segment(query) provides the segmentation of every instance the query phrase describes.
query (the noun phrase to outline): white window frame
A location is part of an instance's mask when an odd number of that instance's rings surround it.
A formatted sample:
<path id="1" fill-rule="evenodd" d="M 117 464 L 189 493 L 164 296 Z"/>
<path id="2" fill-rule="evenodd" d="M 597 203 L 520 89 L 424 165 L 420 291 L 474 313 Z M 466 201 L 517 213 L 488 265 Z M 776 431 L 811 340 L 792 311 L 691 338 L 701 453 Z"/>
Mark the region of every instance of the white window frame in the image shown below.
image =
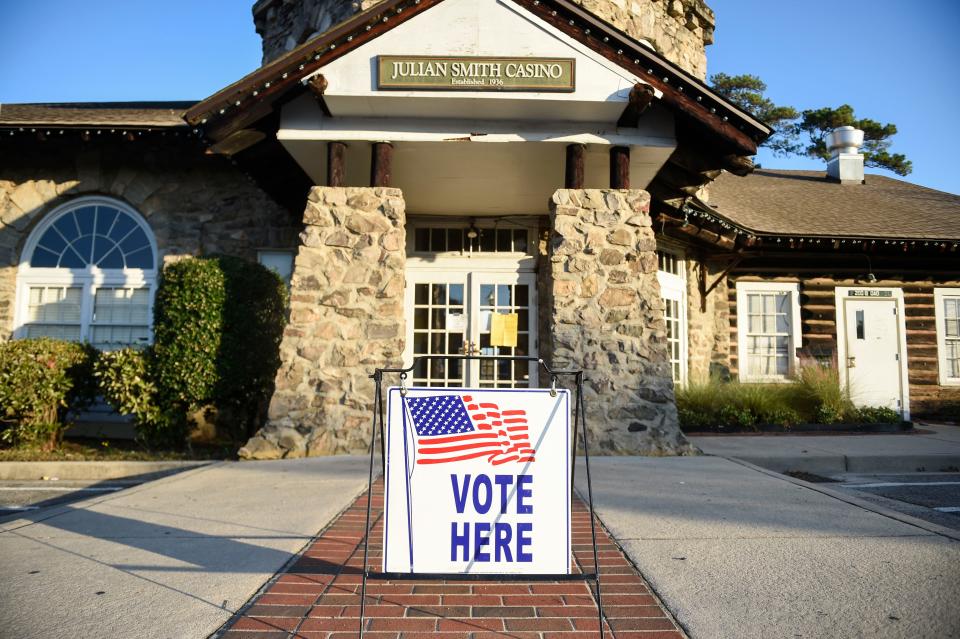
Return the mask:
<path id="1" fill-rule="evenodd" d="M 661 292 L 661 296 L 665 302 L 664 315 L 666 322 L 666 300 L 677 301 L 678 311 L 679 341 L 680 345 L 679 362 L 680 366 L 679 379 L 675 380 L 678 385 L 683 386 L 688 382 L 688 345 L 687 296 L 687 263 L 684 252 L 671 246 L 664 246 L 658 242 L 657 251 L 669 254 L 676 258 L 679 274 L 675 274 L 657 269 L 657 277 Z M 673 373 L 671 360 L 671 377 Z M 672 358 L 672 348 L 669 354 Z"/>
<path id="2" fill-rule="evenodd" d="M 945 287 L 936 287 L 934 291 L 935 319 L 937 347 L 938 373 L 938 381 L 941 386 L 960 386 L 960 377 L 949 377 L 946 362 L 946 331 L 944 301 L 948 298 L 956 298 L 960 301 L 960 287 L 949 288 Z"/>
<path id="3" fill-rule="evenodd" d="M 736 285 L 738 349 L 738 377 L 741 382 L 766 383 L 789 382 L 798 369 L 800 361 L 796 350 L 801 346 L 802 334 L 799 294 L 799 282 L 772 282 L 738 281 Z M 788 371 L 785 375 L 749 376 L 747 363 L 749 318 L 747 296 L 751 294 L 763 294 L 766 293 L 789 293 L 791 307 L 788 352 Z"/>
<path id="4" fill-rule="evenodd" d="M 154 233 L 142 215 L 121 201 L 99 196 L 85 196 L 74 198 L 50 211 L 31 233 L 24 245 L 18 268 L 13 337 L 25 338 L 29 307 L 29 292 L 31 287 L 82 287 L 80 315 L 80 342 L 91 342 L 92 333 L 95 295 L 98 288 L 147 288 L 149 292 L 148 321 L 148 339 L 145 345 L 153 343 L 152 317 L 158 270 L 157 265 L 161 260 Z M 154 257 L 154 269 L 103 269 L 90 265 L 81 269 L 31 267 L 29 262 L 41 237 L 62 215 L 76 209 L 92 205 L 100 205 L 114 207 L 129 215 L 146 234 Z"/>
<path id="5" fill-rule="evenodd" d="M 537 231 L 538 218 L 521 216 L 511 217 L 509 225 L 497 219 L 427 216 L 413 216 L 407 219 L 406 233 L 407 267 L 444 270 L 451 269 L 482 269 L 487 271 L 520 272 L 534 272 L 537 267 L 538 244 Z M 487 231 L 500 228 L 523 229 L 527 231 L 527 252 L 475 252 L 467 251 L 419 252 L 415 250 L 415 235 L 417 229 L 442 227 L 449 228 L 468 228 L 472 224 L 479 230 Z"/>

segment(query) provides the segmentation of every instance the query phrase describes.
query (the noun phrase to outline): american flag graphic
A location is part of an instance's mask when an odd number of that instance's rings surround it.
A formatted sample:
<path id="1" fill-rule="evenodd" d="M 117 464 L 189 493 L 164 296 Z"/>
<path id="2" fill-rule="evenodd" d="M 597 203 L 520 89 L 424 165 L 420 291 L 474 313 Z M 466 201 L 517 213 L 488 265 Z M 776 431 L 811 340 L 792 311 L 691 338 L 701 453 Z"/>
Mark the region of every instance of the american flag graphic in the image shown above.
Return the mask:
<path id="1" fill-rule="evenodd" d="M 491 465 L 498 465 L 510 462 L 533 462 L 535 452 L 529 441 L 526 411 L 517 409 L 502 410 L 494 403 L 475 401 L 472 395 L 437 395 L 405 398 L 417 437 L 417 464 L 429 464 L 448 463 L 477 458 L 486 458 Z"/>

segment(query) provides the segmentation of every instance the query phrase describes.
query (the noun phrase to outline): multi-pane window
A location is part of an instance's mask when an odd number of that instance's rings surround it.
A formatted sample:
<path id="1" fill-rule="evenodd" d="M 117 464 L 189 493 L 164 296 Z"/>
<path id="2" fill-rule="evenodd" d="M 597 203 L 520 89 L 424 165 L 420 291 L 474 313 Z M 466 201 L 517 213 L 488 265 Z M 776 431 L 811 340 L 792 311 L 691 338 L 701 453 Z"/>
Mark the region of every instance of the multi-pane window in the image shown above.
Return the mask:
<path id="1" fill-rule="evenodd" d="M 487 356 L 526 356 L 530 354 L 530 329 L 529 302 L 530 288 L 527 284 L 480 284 L 479 314 L 480 320 L 479 342 L 480 354 Z M 480 361 L 479 386 L 483 388 L 528 388 L 530 367 L 530 363 L 507 360 L 499 361 Z M 517 314 L 517 347 L 491 346 L 491 334 L 493 314 Z"/>
<path id="2" fill-rule="evenodd" d="M 102 350 L 147 344 L 151 337 L 151 302 L 156 273 L 156 253 L 150 229 L 139 216 L 120 203 L 103 198 L 81 198 L 62 207 L 41 223 L 27 242 L 18 275 L 17 320 L 16 336 L 29 338 L 44 336 L 73 341 L 88 341 Z"/>
<path id="3" fill-rule="evenodd" d="M 788 313 L 789 309 L 789 294 L 781 293 L 752 293 L 747 295 L 747 355 L 746 362 L 748 373 L 751 377 L 786 376 L 789 371 L 789 347 L 790 341 Z"/>
<path id="4" fill-rule="evenodd" d="M 150 338 L 150 291 L 146 288 L 99 287 L 94 290 L 94 306 L 89 341 L 98 349 L 106 349 L 148 343 Z"/>
<path id="5" fill-rule="evenodd" d="M 420 227 L 415 229 L 413 235 L 415 252 L 453 252 L 476 253 L 529 253 L 529 232 L 527 228 Z"/>
<path id="6" fill-rule="evenodd" d="M 32 338 L 45 336 L 68 341 L 79 341 L 80 335 L 81 303 L 83 288 L 70 286 L 30 286 L 28 293 L 28 302 L 24 337 Z"/>
<path id="7" fill-rule="evenodd" d="M 667 337 L 672 378 L 675 383 L 682 381 L 682 362 L 681 337 L 683 334 L 680 310 L 680 304 L 676 299 L 664 298 L 665 308 L 665 316 L 667 332 Z"/>
<path id="8" fill-rule="evenodd" d="M 681 255 L 662 249 L 657 251 L 658 259 L 658 278 L 664 303 L 664 308 L 671 373 L 674 382 L 680 384 L 686 382 L 686 355 L 687 347 L 685 263 Z"/>
<path id="9" fill-rule="evenodd" d="M 683 275 L 683 259 L 674 253 L 662 250 L 657 250 L 658 262 L 658 271 L 678 276 Z"/>
<path id="10" fill-rule="evenodd" d="M 456 355 L 463 352 L 467 320 L 465 314 L 465 287 L 463 283 L 416 283 L 414 287 L 414 312 L 413 355 Z M 413 385 L 441 387 L 456 387 L 464 385 L 462 360 L 417 360 L 413 375 Z"/>
<path id="11" fill-rule="evenodd" d="M 746 381 L 783 380 L 790 375 L 794 367 L 797 321 L 799 314 L 797 303 L 797 288 L 795 284 L 741 282 L 737 284 L 737 320 L 738 326 L 740 379 Z"/>
<path id="12" fill-rule="evenodd" d="M 936 288 L 934 297 L 939 361 L 939 379 L 941 384 L 953 385 L 960 384 L 960 288 Z"/>

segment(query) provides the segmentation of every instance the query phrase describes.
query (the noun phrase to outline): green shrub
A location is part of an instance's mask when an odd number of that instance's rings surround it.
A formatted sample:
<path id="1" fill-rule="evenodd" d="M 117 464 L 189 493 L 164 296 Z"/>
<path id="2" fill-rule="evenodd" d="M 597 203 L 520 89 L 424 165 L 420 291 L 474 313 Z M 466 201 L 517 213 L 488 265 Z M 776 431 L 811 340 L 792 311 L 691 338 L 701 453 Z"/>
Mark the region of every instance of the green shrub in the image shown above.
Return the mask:
<path id="1" fill-rule="evenodd" d="M 234 258 L 219 258 L 226 288 L 226 303 L 223 314 L 224 326 L 218 363 L 218 381 L 214 390 L 214 404 L 228 413 L 247 417 L 247 423 L 240 425 L 239 435 L 252 435 L 265 414 L 273 390 L 276 373 L 281 363 L 279 349 L 287 319 L 288 294 L 286 286 L 277 274 L 259 264 Z"/>
<path id="2" fill-rule="evenodd" d="M 150 379 L 155 384 L 158 407 L 166 415 L 184 415 L 206 405 L 214 405 L 231 415 L 232 436 L 238 437 L 250 434 L 263 417 L 279 364 L 279 346 L 286 319 L 287 290 L 278 275 L 258 264 L 228 256 L 184 260 L 169 265 L 163 270 L 155 303 L 154 329 L 155 343 L 150 361 Z"/>
<path id="3" fill-rule="evenodd" d="M 6 427 L 1 436 L 5 442 L 16 445 L 35 445 L 49 451 L 58 445 L 67 426 L 64 422 L 67 409 L 78 409 L 92 401 L 95 391 L 91 372 L 96 351 L 89 346 L 46 338 L 7 341 L 0 344 L 0 419 Z"/>
<path id="4" fill-rule="evenodd" d="M 899 412 L 887 407 L 873 406 L 875 407 L 860 407 L 856 409 L 856 421 L 860 423 L 875 424 L 894 424 L 902 422 L 902 417 Z"/>
<path id="5" fill-rule="evenodd" d="M 162 409 L 158 398 L 157 387 L 152 377 L 153 349 L 128 349 L 101 353 L 94 367 L 94 375 L 103 398 L 119 413 L 135 417 L 139 438 L 151 446 L 176 447 L 182 444 L 186 431 L 186 419 L 173 411 Z"/>
<path id="6" fill-rule="evenodd" d="M 165 266 L 161 276 L 154 305 L 154 351 L 153 374 L 158 390 L 158 398 L 160 402 L 171 407 L 178 406 L 184 409 L 205 402 L 212 396 L 217 380 L 217 362 L 223 330 L 223 314 L 226 303 L 226 289 L 223 272 L 216 259 L 188 259 Z"/>

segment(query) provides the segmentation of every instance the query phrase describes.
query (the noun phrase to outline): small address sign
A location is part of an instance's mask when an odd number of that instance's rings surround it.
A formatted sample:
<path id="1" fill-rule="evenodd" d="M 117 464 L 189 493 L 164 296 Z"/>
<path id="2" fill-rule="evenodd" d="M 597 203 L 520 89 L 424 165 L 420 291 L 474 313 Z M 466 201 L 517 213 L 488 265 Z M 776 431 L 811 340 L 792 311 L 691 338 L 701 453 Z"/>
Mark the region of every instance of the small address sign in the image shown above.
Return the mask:
<path id="1" fill-rule="evenodd" d="M 575 60 L 568 58 L 490 57 L 391 56 L 378 56 L 377 88 L 381 90 L 430 90 L 572 92 L 575 87 Z"/>

